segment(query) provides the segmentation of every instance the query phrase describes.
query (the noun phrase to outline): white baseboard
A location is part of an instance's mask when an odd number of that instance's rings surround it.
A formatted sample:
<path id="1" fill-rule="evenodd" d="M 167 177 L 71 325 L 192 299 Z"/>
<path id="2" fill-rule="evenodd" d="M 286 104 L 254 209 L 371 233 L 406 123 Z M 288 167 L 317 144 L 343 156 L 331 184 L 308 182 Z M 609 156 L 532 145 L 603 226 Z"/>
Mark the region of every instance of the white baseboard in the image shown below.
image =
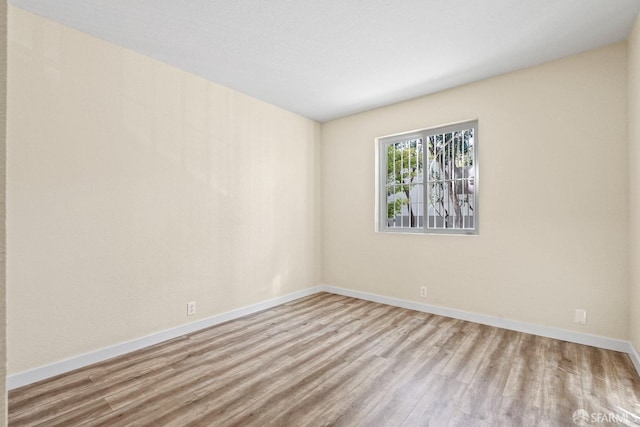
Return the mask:
<path id="1" fill-rule="evenodd" d="M 210 317 L 196 322 L 181 326 L 81 355 L 27 371 L 7 376 L 7 388 L 10 390 L 112 358 L 212 326 L 320 292 L 326 292 L 448 317 L 566 341 L 627 353 L 630 357 L 640 376 L 640 355 L 631 343 L 627 341 L 549 327 L 459 310 L 363 292 L 325 285 L 321 285 Z"/>
<path id="2" fill-rule="evenodd" d="M 322 287 L 314 287 L 227 312 L 194 322 L 150 335 L 84 354 L 27 371 L 7 376 L 7 389 L 11 390 L 23 386 L 96 363 L 187 334 L 212 326 L 267 309 L 322 291 Z"/>
<path id="3" fill-rule="evenodd" d="M 637 350 L 631 342 L 629 344 L 629 349 L 628 354 L 638 373 L 640 376 L 640 355 Z"/>
<path id="4" fill-rule="evenodd" d="M 410 301 L 401 299 L 325 285 L 321 287 L 323 291 L 370 301 L 453 318 L 496 327 L 562 340 L 626 353 L 630 353 L 630 343 L 627 341 L 539 325 L 481 314 Z"/>

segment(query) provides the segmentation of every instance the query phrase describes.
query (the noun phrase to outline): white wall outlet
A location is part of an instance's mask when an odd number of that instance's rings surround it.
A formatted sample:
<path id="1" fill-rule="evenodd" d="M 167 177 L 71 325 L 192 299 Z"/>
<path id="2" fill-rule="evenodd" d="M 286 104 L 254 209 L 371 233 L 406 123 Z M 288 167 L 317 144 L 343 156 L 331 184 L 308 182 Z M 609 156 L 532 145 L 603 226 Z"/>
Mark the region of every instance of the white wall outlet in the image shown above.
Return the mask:
<path id="1" fill-rule="evenodd" d="M 427 287 L 422 286 L 421 288 L 420 286 L 420 296 L 423 298 L 427 298 Z"/>
<path id="2" fill-rule="evenodd" d="M 586 310 L 582 309 L 575 309 L 575 323 L 582 324 L 586 324 L 586 317 L 587 315 Z"/>
<path id="3" fill-rule="evenodd" d="M 187 315 L 190 316 L 195 314 L 196 312 L 196 302 L 194 301 L 192 301 L 187 303 Z"/>

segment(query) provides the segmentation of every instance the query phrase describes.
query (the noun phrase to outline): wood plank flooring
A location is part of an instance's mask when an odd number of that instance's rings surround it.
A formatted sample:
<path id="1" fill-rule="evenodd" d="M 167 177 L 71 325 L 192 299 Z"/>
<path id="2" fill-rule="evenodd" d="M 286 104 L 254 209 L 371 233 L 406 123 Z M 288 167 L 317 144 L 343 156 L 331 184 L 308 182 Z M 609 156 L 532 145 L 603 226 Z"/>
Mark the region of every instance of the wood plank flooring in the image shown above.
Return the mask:
<path id="1" fill-rule="evenodd" d="M 574 411 L 583 409 L 597 425 L 614 425 L 608 421 L 635 422 L 633 417 L 621 411 L 640 415 L 640 379 L 626 354 L 604 350 L 326 293 L 320 293 L 16 390 L 9 392 L 9 425 L 14 426 L 128 426 L 132 425 L 175 426 L 197 425 L 214 426 L 572 426 Z"/>

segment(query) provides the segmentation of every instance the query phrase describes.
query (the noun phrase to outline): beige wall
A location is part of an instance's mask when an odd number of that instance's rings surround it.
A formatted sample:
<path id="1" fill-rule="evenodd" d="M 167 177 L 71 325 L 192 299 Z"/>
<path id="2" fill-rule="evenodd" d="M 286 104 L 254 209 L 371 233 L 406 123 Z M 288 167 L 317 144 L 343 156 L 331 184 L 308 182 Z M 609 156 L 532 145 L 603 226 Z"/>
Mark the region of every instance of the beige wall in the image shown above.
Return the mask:
<path id="1" fill-rule="evenodd" d="M 623 339 L 628 339 L 628 207 L 626 47 L 624 43 L 424 97 L 323 124 L 323 279 L 326 284 L 553 327 Z M 374 137 L 475 118 L 479 118 L 480 216 L 480 236 L 461 236 L 380 234 L 374 232 Z M 573 322 L 575 307 L 588 310 L 587 326 L 578 325 Z M 419 299 L 419 286 L 428 286 L 429 299 Z"/>
<path id="2" fill-rule="evenodd" d="M 7 76 L 7 2 L 0 2 L 0 9 L 0 427 L 7 424 L 6 364 L 7 358 L 6 331 L 6 229 L 5 225 L 6 213 L 6 144 Z"/>
<path id="3" fill-rule="evenodd" d="M 640 352 L 640 170 L 638 166 L 640 162 L 640 17 L 638 17 L 630 35 L 628 43 L 628 79 L 629 88 L 628 92 L 629 124 L 629 155 L 630 177 L 630 268 L 631 275 L 630 280 L 631 289 L 630 308 L 630 339 L 636 349 Z"/>
<path id="4" fill-rule="evenodd" d="M 9 100 L 8 195 L 8 299 L 9 374 L 13 374 L 313 286 L 319 281 L 319 124 L 166 65 L 15 8 L 10 8 L 9 43 Z M 186 317 L 186 302 L 197 301 L 197 316 Z"/>

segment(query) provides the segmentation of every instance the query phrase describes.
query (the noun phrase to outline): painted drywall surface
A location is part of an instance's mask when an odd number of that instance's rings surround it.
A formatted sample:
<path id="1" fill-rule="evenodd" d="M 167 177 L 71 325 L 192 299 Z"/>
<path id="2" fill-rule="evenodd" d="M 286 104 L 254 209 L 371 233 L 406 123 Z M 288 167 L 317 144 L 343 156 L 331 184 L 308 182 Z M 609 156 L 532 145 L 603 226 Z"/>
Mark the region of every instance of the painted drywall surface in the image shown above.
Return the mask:
<path id="1" fill-rule="evenodd" d="M 628 91 L 629 155 L 630 185 L 630 294 L 630 335 L 631 341 L 635 348 L 640 350 L 640 170 L 638 166 L 640 162 L 640 18 L 637 19 L 628 39 Z"/>
<path id="2" fill-rule="evenodd" d="M 7 75 L 7 3 L 3 1 L 0 5 L 0 426 L 7 425 L 7 404 L 6 381 L 7 360 L 6 329 L 6 207 L 6 145 Z"/>
<path id="3" fill-rule="evenodd" d="M 626 100 L 626 44 L 620 44 L 443 92 L 323 124 L 323 281 L 327 284 L 548 326 L 624 339 L 628 339 L 628 207 L 628 182 Z M 479 119 L 480 236 L 406 235 L 374 232 L 375 180 L 374 138 L 469 119 Z M 575 308 L 587 309 L 587 325 L 574 324 Z M 428 286 L 428 299 L 419 298 L 419 286 Z"/>
<path id="4" fill-rule="evenodd" d="M 10 8 L 9 50 L 8 245 L 8 310 L 9 374 L 13 374 L 315 285 L 319 278 L 318 178 L 320 124 L 16 8 Z M 186 302 L 197 301 L 197 316 L 186 317 Z"/>

